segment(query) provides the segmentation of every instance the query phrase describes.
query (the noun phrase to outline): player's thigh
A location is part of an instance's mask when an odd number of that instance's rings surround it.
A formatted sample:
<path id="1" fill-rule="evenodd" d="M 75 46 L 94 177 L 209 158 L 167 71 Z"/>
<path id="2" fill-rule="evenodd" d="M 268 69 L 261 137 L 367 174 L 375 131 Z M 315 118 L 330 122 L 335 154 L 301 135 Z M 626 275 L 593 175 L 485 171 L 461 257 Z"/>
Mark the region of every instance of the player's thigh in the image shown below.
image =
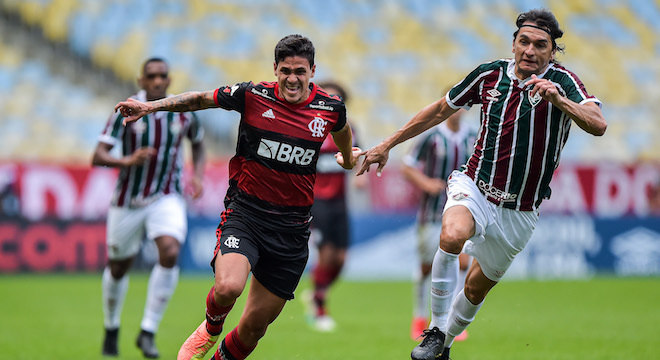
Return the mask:
<path id="1" fill-rule="evenodd" d="M 170 194 L 162 197 L 147 207 L 147 211 L 146 230 L 148 239 L 153 240 L 159 237 L 166 236 L 174 238 L 181 244 L 186 240 L 187 224 L 186 207 L 184 199 L 179 194 Z"/>
<path id="2" fill-rule="evenodd" d="M 478 261 L 482 271 L 491 281 L 498 281 L 503 277 L 515 258 L 524 248 L 530 239 L 533 233 L 538 215 L 533 212 L 524 212 L 501 208 L 496 208 L 497 221 L 489 226 L 486 230 L 484 240 L 479 242 L 468 241 L 465 248 L 467 254 L 473 255 Z"/>
<path id="3" fill-rule="evenodd" d="M 133 209 L 118 207 L 111 207 L 108 211 L 106 230 L 106 235 L 107 255 L 110 260 L 121 260 L 133 257 L 139 252 L 141 242 L 145 234 L 145 229 L 144 224 L 146 217 L 145 208 Z"/>

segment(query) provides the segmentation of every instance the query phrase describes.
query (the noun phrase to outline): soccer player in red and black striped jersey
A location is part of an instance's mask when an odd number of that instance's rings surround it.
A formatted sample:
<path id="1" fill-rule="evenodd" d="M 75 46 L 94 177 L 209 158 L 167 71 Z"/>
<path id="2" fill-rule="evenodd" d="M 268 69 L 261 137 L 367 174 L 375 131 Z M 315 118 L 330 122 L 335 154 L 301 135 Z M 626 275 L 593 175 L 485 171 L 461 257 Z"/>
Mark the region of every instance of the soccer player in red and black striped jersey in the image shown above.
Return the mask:
<path id="1" fill-rule="evenodd" d="M 144 313 L 137 342 L 145 357 L 156 359 L 159 355 L 153 339 L 178 280 L 179 271 L 177 260 L 181 244 L 185 241 L 187 229 L 182 173 L 182 145 L 184 137 L 191 141 L 194 173 L 191 183 L 192 198 L 201 196 L 204 165 L 203 129 L 194 113 L 159 112 L 142 116 L 142 120 L 123 127 L 123 114 L 116 111 L 110 117 L 101 135 L 93 156 L 92 164 L 119 168 L 119 174 L 107 221 L 107 240 L 108 264 L 102 277 L 104 321 L 106 332 L 103 347 L 103 354 L 113 356 L 118 354 L 117 341 L 121 312 L 128 286 L 128 278 L 126 274 L 139 251 L 142 240 L 145 236 L 157 244 L 159 259 L 150 276 Z M 150 58 L 144 62 L 138 83 L 142 90 L 130 98 L 145 101 L 165 98 L 170 81 L 168 65 L 162 58 Z M 116 159 L 110 152 L 113 147 L 121 143 L 122 156 Z"/>
<path id="2" fill-rule="evenodd" d="M 154 111 L 189 111 L 218 107 L 239 112 L 241 116 L 236 154 L 229 162 L 230 187 L 225 198 L 225 207 L 217 233 L 217 245 L 212 263 L 216 281 L 206 297 L 206 318 L 181 347 L 177 359 L 201 359 L 216 342 L 222 330 L 225 318 L 246 286 L 249 273 L 253 274 L 244 310 L 237 327 L 226 335 L 212 358 L 216 360 L 244 359 L 253 351 L 269 324 L 275 320 L 287 301 L 291 299 L 307 262 L 310 215 L 317 164 L 321 143 L 331 134 L 340 151 L 335 156 L 338 164 L 347 169 L 355 166 L 360 149 L 352 147 L 351 127 L 346 120 L 345 106 L 339 97 L 330 95 L 310 81 L 315 72 L 314 47 L 309 39 L 300 35 L 289 35 L 280 40 L 275 48 L 274 73 L 278 81 L 255 83 L 247 82 L 203 92 L 190 92 L 152 102 L 141 102 L 130 99 L 116 105 L 128 123 Z"/>
<path id="3" fill-rule="evenodd" d="M 387 162 L 389 150 L 396 145 L 442 122 L 459 109 L 481 104 L 481 125 L 474 151 L 463 170 L 453 172 L 448 181 L 448 199 L 444 209 L 439 246 L 432 267 L 432 320 L 423 340 L 411 353 L 412 359 L 448 359 L 452 342 L 473 320 L 488 292 L 502 277 L 515 257 L 525 246 L 531 236 L 538 217 L 538 207 L 543 199 L 550 196 L 549 184 L 573 122 L 589 134 L 601 137 L 605 132 L 607 125 L 600 109 L 600 101 L 587 93 L 584 85 L 576 75 L 555 61 L 556 51 L 563 50 L 555 41 L 564 34 L 551 11 L 542 9 L 529 11 L 518 15 L 513 42 L 514 59 L 503 59 L 480 65 L 449 91 L 446 96 L 424 108 L 399 130 L 380 144 L 365 152 L 366 158 L 358 174 L 368 171 L 370 164 L 378 163 L 378 173 Z M 454 296 L 458 267 L 458 255 L 465 244 L 466 252 L 475 258 L 467 276 L 464 289 Z"/>

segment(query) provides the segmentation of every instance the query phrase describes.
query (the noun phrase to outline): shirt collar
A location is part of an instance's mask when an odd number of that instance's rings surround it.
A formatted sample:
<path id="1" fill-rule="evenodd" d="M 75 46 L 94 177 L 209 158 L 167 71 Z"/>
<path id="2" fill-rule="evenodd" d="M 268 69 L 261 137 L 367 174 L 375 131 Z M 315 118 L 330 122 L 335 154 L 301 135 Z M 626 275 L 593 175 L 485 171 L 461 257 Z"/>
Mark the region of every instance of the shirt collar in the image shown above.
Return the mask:
<path id="1" fill-rule="evenodd" d="M 507 75 L 510 79 L 514 80 L 516 85 L 520 88 L 524 88 L 527 82 L 531 80 L 531 76 L 523 80 L 518 78 L 515 73 L 515 59 L 510 59 L 507 68 Z M 538 78 L 543 78 L 548 71 L 550 69 L 554 67 L 554 63 L 551 62 L 542 73 L 537 75 Z"/>

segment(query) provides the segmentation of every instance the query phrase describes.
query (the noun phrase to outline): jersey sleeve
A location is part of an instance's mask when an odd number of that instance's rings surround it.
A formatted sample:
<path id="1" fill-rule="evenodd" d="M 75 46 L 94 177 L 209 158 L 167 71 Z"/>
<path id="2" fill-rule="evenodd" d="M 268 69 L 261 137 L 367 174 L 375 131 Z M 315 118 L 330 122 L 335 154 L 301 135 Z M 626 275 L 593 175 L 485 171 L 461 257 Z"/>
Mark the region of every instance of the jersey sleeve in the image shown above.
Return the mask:
<path id="1" fill-rule="evenodd" d="M 345 126 L 347 122 L 346 108 L 344 103 L 342 102 L 340 107 L 339 105 L 337 110 L 338 114 L 338 118 L 336 123 L 331 131 L 336 132 L 343 129 Z"/>
<path id="2" fill-rule="evenodd" d="M 491 63 L 489 64 L 482 64 L 471 72 L 462 80 L 451 88 L 445 97 L 448 104 L 451 108 L 456 109 L 463 108 L 468 109 L 475 104 L 480 104 L 480 85 L 484 77 L 493 72 L 492 66 L 495 64 Z"/>
<path id="3" fill-rule="evenodd" d="M 560 80 L 559 84 L 560 90 L 567 98 L 579 104 L 583 104 L 589 102 L 594 102 L 601 106 L 602 106 L 601 101 L 594 96 L 588 94 L 586 88 L 580 79 L 573 73 L 564 69 L 563 76 L 560 77 Z"/>
<path id="4" fill-rule="evenodd" d="M 120 142 L 123 136 L 125 129 L 123 125 L 123 117 L 120 112 L 113 112 L 109 117 L 103 130 L 98 139 L 98 141 L 107 144 L 114 146 Z"/>
<path id="5" fill-rule="evenodd" d="M 215 104 L 226 110 L 234 110 L 242 113 L 245 108 L 245 93 L 254 87 L 253 82 L 244 82 L 242 83 L 238 83 L 232 86 L 222 86 L 215 90 L 214 97 Z"/>
<path id="6" fill-rule="evenodd" d="M 191 117 L 191 121 L 186 136 L 190 139 L 192 143 L 197 144 L 202 142 L 204 134 L 204 130 L 198 117 L 195 112 L 189 113 Z"/>

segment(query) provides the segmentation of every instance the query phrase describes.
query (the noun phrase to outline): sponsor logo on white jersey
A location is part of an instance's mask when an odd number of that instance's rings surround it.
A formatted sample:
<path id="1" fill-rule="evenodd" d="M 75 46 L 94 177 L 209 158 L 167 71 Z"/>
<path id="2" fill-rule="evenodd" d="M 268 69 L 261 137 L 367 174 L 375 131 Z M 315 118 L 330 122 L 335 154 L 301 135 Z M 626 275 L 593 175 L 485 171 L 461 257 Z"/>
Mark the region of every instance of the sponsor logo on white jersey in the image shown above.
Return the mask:
<path id="1" fill-rule="evenodd" d="M 264 157 L 264 158 L 276 160 L 280 162 L 301 165 L 305 166 L 310 164 L 316 152 L 314 149 L 305 149 L 298 146 L 272 140 L 261 138 L 257 151 L 257 155 Z"/>
<path id="2" fill-rule="evenodd" d="M 324 135 L 325 127 L 327 123 L 328 122 L 319 117 L 314 117 L 314 118 L 308 125 L 308 127 L 312 133 L 313 138 L 314 137 L 323 137 Z"/>
<path id="3" fill-rule="evenodd" d="M 226 247 L 237 249 L 239 248 L 239 245 L 240 239 L 232 235 L 230 235 L 225 241 L 224 243 Z"/>
<path id="4" fill-rule="evenodd" d="M 261 116 L 267 118 L 271 119 L 275 119 L 275 116 L 272 109 L 269 109 L 263 113 L 262 114 Z"/>

